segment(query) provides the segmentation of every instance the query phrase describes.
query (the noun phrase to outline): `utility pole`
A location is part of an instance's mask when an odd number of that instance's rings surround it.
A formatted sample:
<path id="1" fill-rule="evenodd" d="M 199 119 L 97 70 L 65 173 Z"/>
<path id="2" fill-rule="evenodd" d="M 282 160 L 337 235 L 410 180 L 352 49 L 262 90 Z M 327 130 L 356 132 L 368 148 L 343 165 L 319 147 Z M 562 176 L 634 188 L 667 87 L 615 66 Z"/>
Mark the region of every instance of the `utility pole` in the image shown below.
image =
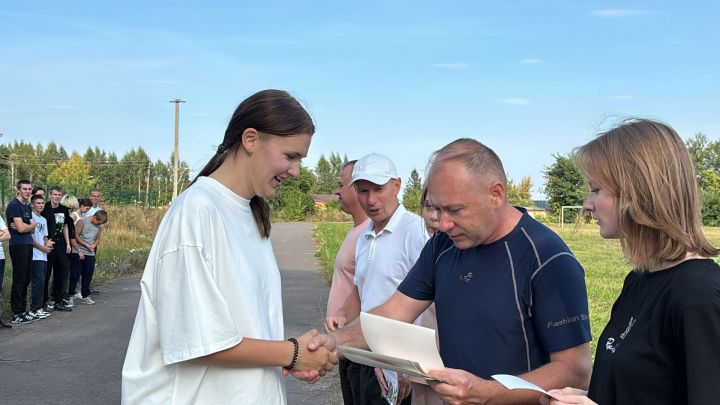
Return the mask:
<path id="1" fill-rule="evenodd" d="M 174 148 L 173 161 L 174 159 L 173 178 L 173 194 L 172 198 L 173 202 L 177 197 L 178 193 L 178 183 L 179 161 L 179 107 L 180 103 L 184 103 L 187 101 L 180 99 L 176 98 L 169 101 L 171 103 L 175 103 L 175 129 Z"/>
<path id="2" fill-rule="evenodd" d="M 149 208 L 149 191 L 150 183 L 151 167 L 152 163 L 149 159 L 148 161 L 146 179 L 145 201 L 145 209 Z"/>

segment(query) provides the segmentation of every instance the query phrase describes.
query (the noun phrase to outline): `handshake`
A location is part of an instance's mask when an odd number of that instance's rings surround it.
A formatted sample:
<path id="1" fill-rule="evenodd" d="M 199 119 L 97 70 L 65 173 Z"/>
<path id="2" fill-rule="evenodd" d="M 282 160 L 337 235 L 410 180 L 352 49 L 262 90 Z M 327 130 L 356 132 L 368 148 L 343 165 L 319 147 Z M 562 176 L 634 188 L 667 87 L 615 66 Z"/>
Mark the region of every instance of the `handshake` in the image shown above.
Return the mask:
<path id="1" fill-rule="evenodd" d="M 290 367 L 283 368 L 283 376 L 291 375 L 299 380 L 314 384 L 338 363 L 337 342 L 331 335 L 325 334 L 320 334 L 313 329 L 298 337 L 297 340 L 297 354 L 294 353 Z"/>

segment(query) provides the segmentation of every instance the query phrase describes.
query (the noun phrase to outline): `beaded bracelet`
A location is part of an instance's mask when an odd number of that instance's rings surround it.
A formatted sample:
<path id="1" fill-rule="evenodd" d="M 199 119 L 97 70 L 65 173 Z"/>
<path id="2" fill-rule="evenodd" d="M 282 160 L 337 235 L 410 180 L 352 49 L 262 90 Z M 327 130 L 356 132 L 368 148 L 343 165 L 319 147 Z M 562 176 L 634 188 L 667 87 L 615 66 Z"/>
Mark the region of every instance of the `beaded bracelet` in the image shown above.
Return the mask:
<path id="1" fill-rule="evenodd" d="M 294 347 L 292 360 L 290 364 L 287 368 L 290 370 L 294 369 L 297 363 L 299 356 L 299 343 L 297 339 L 293 337 L 286 339 L 289 341 L 293 343 Z"/>

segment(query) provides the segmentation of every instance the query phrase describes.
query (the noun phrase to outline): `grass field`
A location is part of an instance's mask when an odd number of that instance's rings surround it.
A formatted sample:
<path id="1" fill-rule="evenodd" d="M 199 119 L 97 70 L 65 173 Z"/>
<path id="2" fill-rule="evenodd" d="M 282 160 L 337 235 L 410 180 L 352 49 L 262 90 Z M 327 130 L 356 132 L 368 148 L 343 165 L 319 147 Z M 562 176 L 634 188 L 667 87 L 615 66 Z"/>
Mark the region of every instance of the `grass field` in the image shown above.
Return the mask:
<path id="1" fill-rule="evenodd" d="M 158 225 L 166 210 L 158 209 L 146 210 L 138 207 L 128 206 L 111 207 L 107 208 L 109 219 L 108 223 L 103 225 L 101 233 L 101 242 L 98 249 L 96 268 L 93 279 L 93 285 L 100 286 L 122 275 L 137 271 L 143 268 Z M 2 296 L 0 300 L 0 312 L 5 320 L 10 319 L 9 301 L 12 276 L 12 265 L 7 249 L 7 243 L 3 243 L 6 249 L 5 253 L 6 261 Z"/>
<path id="2" fill-rule="evenodd" d="M 591 327 L 593 338 L 597 339 L 608 321 L 612 304 L 618 295 L 625 277 L 630 270 L 629 266 L 624 262 L 619 242 L 615 240 L 605 240 L 601 238 L 595 225 L 584 225 L 577 229 L 572 225 L 564 227 L 549 226 L 563 238 L 585 269 L 590 313 Z M 315 233 L 318 249 L 317 256 L 327 279 L 330 280 L 332 276 L 334 256 L 351 224 L 323 223 L 317 223 L 315 227 Z M 720 246 L 720 228 L 706 228 L 705 232 L 713 245 Z M 595 351 L 595 340 L 591 343 L 593 356 Z"/>

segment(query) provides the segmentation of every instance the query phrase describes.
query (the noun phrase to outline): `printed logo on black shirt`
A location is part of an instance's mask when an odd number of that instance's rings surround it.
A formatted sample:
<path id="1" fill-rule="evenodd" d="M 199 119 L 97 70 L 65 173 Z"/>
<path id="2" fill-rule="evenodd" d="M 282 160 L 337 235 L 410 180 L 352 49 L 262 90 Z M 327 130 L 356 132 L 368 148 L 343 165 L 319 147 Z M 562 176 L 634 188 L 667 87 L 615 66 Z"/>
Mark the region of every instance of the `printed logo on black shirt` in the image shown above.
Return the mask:
<path id="1" fill-rule="evenodd" d="M 606 342 L 606 350 L 615 353 L 616 349 L 618 348 L 620 344 L 627 336 L 636 322 L 635 318 L 631 316 L 628 325 L 625 330 L 625 331 L 620 334 L 619 339 L 616 344 L 616 339 L 612 337 L 609 337 Z"/>

